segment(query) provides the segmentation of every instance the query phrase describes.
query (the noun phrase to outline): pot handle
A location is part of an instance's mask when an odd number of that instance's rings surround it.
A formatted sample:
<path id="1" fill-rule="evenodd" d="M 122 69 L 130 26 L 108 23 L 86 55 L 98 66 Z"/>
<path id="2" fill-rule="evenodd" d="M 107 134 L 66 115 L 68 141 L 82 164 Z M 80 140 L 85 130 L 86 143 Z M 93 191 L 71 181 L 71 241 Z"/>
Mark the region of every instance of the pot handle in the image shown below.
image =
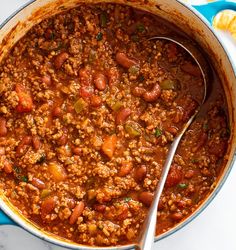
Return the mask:
<path id="1" fill-rule="evenodd" d="M 210 24 L 212 24 L 213 19 L 217 14 L 218 13 L 223 10 L 228 9 L 235 10 L 236 12 L 236 2 L 234 1 L 223 0 L 219 0 L 214 2 L 201 5 L 192 5 L 192 7 L 193 7 L 199 12 L 207 19 Z"/>
<path id="2" fill-rule="evenodd" d="M 1 210 L 0 211 L 0 225 L 16 225 L 16 223 L 12 220 Z"/>

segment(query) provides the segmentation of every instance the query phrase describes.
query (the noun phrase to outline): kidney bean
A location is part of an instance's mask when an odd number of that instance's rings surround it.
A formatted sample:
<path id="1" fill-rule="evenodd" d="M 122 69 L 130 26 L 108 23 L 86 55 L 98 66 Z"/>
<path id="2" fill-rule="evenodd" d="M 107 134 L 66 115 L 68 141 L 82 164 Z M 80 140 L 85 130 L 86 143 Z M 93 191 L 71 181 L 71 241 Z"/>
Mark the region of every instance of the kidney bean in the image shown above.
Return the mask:
<path id="1" fill-rule="evenodd" d="M 134 175 L 135 180 L 139 182 L 143 180 L 146 176 L 147 172 L 147 167 L 145 165 L 141 165 L 143 166 L 138 167 L 135 172 Z"/>
<path id="2" fill-rule="evenodd" d="M 6 136 L 7 134 L 6 119 L 2 117 L 0 117 L 0 136 Z"/>
<path id="3" fill-rule="evenodd" d="M 108 81 L 107 77 L 102 73 L 100 72 L 96 72 L 94 75 L 94 85 L 95 85 L 97 89 L 101 91 L 106 89 L 106 84 L 107 86 Z"/>
<path id="4" fill-rule="evenodd" d="M 185 178 L 190 179 L 194 176 L 195 172 L 196 171 L 190 169 L 188 170 L 187 171 L 184 176 Z"/>
<path id="5" fill-rule="evenodd" d="M 71 209 L 75 208 L 76 204 L 76 203 L 75 199 L 71 198 L 67 198 L 67 204 L 70 209 Z"/>
<path id="6" fill-rule="evenodd" d="M 27 148 L 27 146 L 29 146 L 30 145 L 32 141 L 32 137 L 30 136 L 24 136 L 20 143 L 18 145 L 16 149 L 16 155 L 20 156 L 24 154 Z"/>
<path id="7" fill-rule="evenodd" d="M 187 204 L 184 200 L 181 200 L 177 202 L 177 207 L 180 208 L 184 208 L 188 205 Z"/>
<path id="8" fill-rule="evenodd" d="M 149 206 L 150 206 L 153 200 L 154 195 L 152 194 L 154 193 L 148 192 L 144 191 L 146 192 L 141 192 L 138 198 L 140 202 L 142 202 L 144 205 Z"/>
<path id="9" fill-rule="evenodd" d="M 76 155 L 82 155 L 82 149 L 79 147 L 74 147 L 73 149 L 72 147 L 72 152 Z"/>
<path id="10" fill-rule="evenodd" d="M 166 130 L 171 133 L 171 134 L 175 136 L 178 132 L 178 128 L 174 126 L 171 126 L 166 129 Z"/>
<path id="11" fill-rule="evenodd" d="M 127 175 L 131 172 L 132 168 L 133 167 L 132 162 L 126 161 L 121 163 L 123 164 L 122 165 L 119 171 L 118 175 L 121 177 L 123 177 Z"/>
<path id="12" fill-rule="evenodd" d="M 140 87 L 135 87 L 132 92 L 134 96 L 141 97 L 143 96 L 146 91 L 144 88 Z"/>
<path id="13" fill-rule="evenodd" d="M 56 56 L 55 57 L 54 61 L 54 65 L 56 69 L 60 69 L 66 60 L 69 58 L 69 54 L 65 52 L 62 52 Z"/>
<path id="14" fill-rule="evenodd" d="M 49 86 L 50 86 L 52 82 L 51 81 L 51 77 L 48 75 L 44 75 L 44 77 L 43 75 L 41 79 L 42 81 L 42 82 Z"/>
<path id="15" fill-rule="evenodd" d="M 96 95 L 92 95 L 90 99 L 90 103 L 92 107 L 100 107 L 102 105 L 102 101 L 101 97 Z"/>
<path id="16" fill-rule="evenodd" d="M 105 211 L 106 210 L 106 206 L 101 204 L 96 204 L 95 203 L 94 208 L 97 212 L 101 212 L 101 213 Z"/>
<path id="17" fill-rule="evenodd" d="M 41 142 L 38 136 L 34 136 L 32 139 L 32 143 L 35 150 L 41 149 L 40 148 L 41 146 Z"/>
<path id="18" fill-rule="evenodd" d="M 62 136 L 58 139 L 57 144 L 61 146 L 67 145 L 66 144 L 68 140 L 68 132 L 66 128 L 64 128 L 62 129 L 63 133 Z"/>
<path id="19" fill-rule="evenodd" d="M 83 201 L 80 201 L 76 206 L 73 211 L 70 217 L 69 222 L 71 225 L 75 223 L 80 215 L 81 215 L 84 209 L 85 205 Z"/>
<path id="20" fill-rule="evenodd" d="M 48 214 L 50 214 L 54 209 L 56 205 L 56 198 L 54 197 L 48 197 L 42 202 L 41 207 L 41 218 L 44 220 Z"/>
<path id="21" fill-rule="evenodd" d="M 183 217 L 182 213 L 180 212 L 176 212 L 172 214 L 171 217 L 174 221 L 180 221 Z"/>
<path id="22" fill-rule="evenodd" d="M 135 65 L 138 65 L 138 61 L 136 59 L 128 57 L 125 53 L 121 52 L 117 52 L 116 55 L 116 60 L 118 64 L 119 64 L 125 68 L 127 68 L 127 69 Z"/>
<path id="23" fill-rule="evenodd" d="M 131 114 L 131 110 L 128 108 L 122 108 L 124 109 L 120 109 L 117 114 L 116 117 L 116 124 L 119 125 L 123 124 L 130 115 Z"/>
<path id="24" fill-rule="evenodd" d="M 143 94 L 144 101 L 145 100 L 147 102 L 153 102 L 155 101 L 160 97 L 161 93 L 161 89 L 158 83 L 156 84 L 155 84 L 153 88 L 151 89 L 153 90 L 147 91 Z"/>
<path id="25" fill-rule="evenodd" d="M 45 189 L 46 186 L 44 182 L 41 180 L 37 178 L 33 177 L 31 182 L 32 184 L 33 185 L 39 189 Z"/>
<path id="26" fill-rule="evenodd" d="M 173 164 L 171 168 L 170 169 L 169 173 L 166 180 L 165 186 L 167 187 L 171 187 L 176 185 L 181 181 L 182 177 L 182 170 L 181 166 L 176 165 L 178 164 Z"/>
<path id="27" fill-rule="evenodd" d="M 61 117 L 63 113 L 62 109 L 59 107 L 57 106 L 53 108 L 52 111 L 52 116 L 55 117 Z"/>
<path id="28" fill-rule="evenodd" d="M 11 163 L 7 160 L 4 162 L 4 171 L 8 174 L 12 173 L 13 169 L 13 167 Z"/>

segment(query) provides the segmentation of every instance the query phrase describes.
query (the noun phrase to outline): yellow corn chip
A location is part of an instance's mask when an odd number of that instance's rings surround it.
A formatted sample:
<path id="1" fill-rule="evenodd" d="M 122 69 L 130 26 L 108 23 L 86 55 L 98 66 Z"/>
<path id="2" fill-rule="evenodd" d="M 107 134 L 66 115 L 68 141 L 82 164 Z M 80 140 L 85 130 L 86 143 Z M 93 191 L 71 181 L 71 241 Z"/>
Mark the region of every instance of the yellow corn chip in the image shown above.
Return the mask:
<path id="1" fill-rule="evenodd" d="M 221 12 L 216 15 L 213 21 L 213 27 L 217 29 L 226 30 L 228 29 L 229 25 L 234 17 L 235 15 L 236 17 L 236 12 L 231 10 L 225 10 Z"/>
<path id="2" fill-rule="evenodd" d="M 235 33 L 236 33 L 236 13 L 234 17 L 229 24 L 228 29 L 232 34 Z"/>

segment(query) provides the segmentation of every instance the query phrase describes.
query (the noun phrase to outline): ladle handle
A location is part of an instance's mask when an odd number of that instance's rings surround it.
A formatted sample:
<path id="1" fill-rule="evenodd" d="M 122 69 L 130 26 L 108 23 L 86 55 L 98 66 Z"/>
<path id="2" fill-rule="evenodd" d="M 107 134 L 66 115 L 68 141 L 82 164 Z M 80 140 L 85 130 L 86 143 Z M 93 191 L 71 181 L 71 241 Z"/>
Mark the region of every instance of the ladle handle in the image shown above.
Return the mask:
<path id="1" fill-rule="evenodd" d="M 224 0 L 219 0 L 214 2 L 201 5 L 194 5 L 192 6 L 206 18 L 211 25 L 212 23 L 214 18 L 219 12 L 227 9 L 234 10 L 236 11 L 236 2 L 231 0 L 232 1 Z"/>
<path id="2" fill-rule="evenodd" d="M 143 230 L 140 234 L 140 238 L 138 243 L 136 249 L 141 250 L 150 250 L 154 241 L 155 231 L 156 227 L 157 213 L 158 204 L 163 190 L 165 185 L 166 179 L 172 163 L 177 149 L 181 139 L 184 134 L 193 121 L 197 114 L 199 109 L 195 111 L 195 112 L 184 126 L 181 131 L 176 137 L 172 143 L 169 149 L 166 160 L 165 161 L 161 175 L 157 188 L 154 194 L 154 199 L 150 208 L 147 216 L 143 226 Z"/>

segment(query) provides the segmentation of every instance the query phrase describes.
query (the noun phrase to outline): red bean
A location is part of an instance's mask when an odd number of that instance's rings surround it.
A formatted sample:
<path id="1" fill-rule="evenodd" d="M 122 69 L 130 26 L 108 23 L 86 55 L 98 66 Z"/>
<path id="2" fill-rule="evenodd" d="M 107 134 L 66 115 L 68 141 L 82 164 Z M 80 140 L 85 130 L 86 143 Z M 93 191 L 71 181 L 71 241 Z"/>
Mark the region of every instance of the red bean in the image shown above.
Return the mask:
<path id="1" fill-rule="evenodd" d="M 35 150 L 36 150 L 40 149 L 41 145 L 41 142 L 38 136 L 34 136 L 32 139 L 33 146 Z"/>
<path id="2" fill-rule="evenodd" d="M 94 208 L 97 212 L 104 212 L 106 210 L 106 206 L 101 204 L 96 204 L 95 203 Z"/>
<path id="3" fill-rule="evenodd" d="M 123 177 L 127 175 L 131 172 L 132 168 L 133 167 L 132 162 L 126 161 L 121 163 L 123 164 L 122 165 L 118 174 L 120 177 Z"/>
<path id="4" fill-rule="evenodd" d="M 175 136 L 178 132 L 178 128 L 174 126 L 171 126 L 166 129 L 166 130 L 171 133 L 171 134 Z"/>
<path id="5" fill-rule="evenodd" d="M 125 68 L 129 68 L 135 65 L 138 65 L 138 60 L 137 60 L 133 58 L 128 57 L 125 53 L 121 52 L 117 52 L 116 55 L 116 60 L 118 64 L 119 64 Z"/>
<path id="6" fill-rule="evenodd" d="M 76 155 L 82 155 L 82 149 L 79 147 L 74 147 L 72 150 L 72 152 Z"/>
<path id="7" fill-rule="evenodd" d="M 156 84 L 155 84 L 151 91 L 146 91 L 143 95 L 144 100 L 148 102 L 153 102 L 155 101 L 160 97 L 161 93 L 161 89 L 158 83 Z"/>
<path id="8" fill-rule="evenodd" d="M 51 213 L 54 209 L 56 205 L 56 198 L 54 197 L 48 197 L 42 202 L 41 207 L 41 218 L 44 219 L 45 219 L 47 215 Z"/>
<path id="9" fill-rule="evenodd" d="M 8 174 L 12 173 L 13 169 L 13 167 L 11 163 L 7 160 L 4 162 L 4 171 Z"/>
<path id="10" fill-rule="evenodd" d="M 76 204 L 76 203 L 75 199 L 71 198 L 68 198 L 67 200 L 67 204 L 70 209 L 71 209 L 75 208 Z"/>
<path id="11" fill-rule="evenodd" d="M 131 114 L 131 110 L 128 108 L 124 108 L 120 110 L 119 110 L 116 116 L 116 124 L 118 125 L 123 124 L 130 115 Z"/>
<path id="12" fill-rule="evenodd" d="M 68 135 L 67 134 L 63 134 L 57 141 L 57 144 L 61 146 L 63 146 L 67 144 L 68 139 Z"/>
<path id="13" fill-rule="evenodd" d="M 56 69 L 60 69 L 64 63 L 69 57 L 69 54 L 65 52 L 62 52 L 56 56 L 54 60 L 54 65 Z"/>
<path id="14" fill-rule="evenodd" d="M 135 180 L 139 182 L 143 180 L 146 176 L 147 172 L 147 167 L 145 165 L 141 165 L 143 166 L 138 167 L 135 172 L 134 176 Z"/>
<path id="15" fill-rule="evenodd" d="M 149 206 L 150 206 L 153 200 L 154 195 L 152 194 L 154 193 L 148 192 L 141 192 L 138 198 L 140 202 L 142 202 L 144 205 Z"/>
<path id="16" fill-rule="evenodd" d="M 49 75 L 45 75 L 41 78 L 42 80 L 42 82 L 49 86 L 50 86 L 52 82 L 51 81 L 51 77 Z"/>
<path id="17" fill-rule="evenodd" d="M 196 171 L 190 169 L 188 170 L 187 171 L 184 176 L 186 177 L 184 178 L 190 179 L 194 176 L 195 172 Z"/>
<path id="18" fill-rule="evenodd" d="M 94 83 L 97 89 L 101 91 L 105 90 L 106 88 L 106 84 L 107 86 L 108 81 L 107 77 L 102 73 L 100 72 L 96 72 L 94 75 Z"/>
<path id="19" fill-rule="evenodd" d="M 7 134 L 6 119 L 2 117 L 0 117 L 0 136 L 6 136 Z"/>
<path id="20" fill-rule="evenodd" d="M 85 205 L 83 201 L 82 201 L 78 203 L 74 209 L 70 217 L 69 222 L 71 225 L 75 223 L 80 215 L 82 214 L 84 209 Z"/>
<path id="21" fill-rule="evenodd" d="M 182 168 L 179 166 L 175 164 L 173 164 L 171 168 L 167 177 L 166 183 L 166 187 L 171 187 L 177 185 L 181 180 L 183 175 L 182 174 Z"/>
<path id="22" fill-rule="evenodd" d="M 180 221 L 183 217 L 182 213 L 180 212 L 176 212 L 172 214 L 171 217 L 174 221 Z"/>
<path id="23" fill-rule="evenodd" d="M 46 186 L 44 182 L 41 180 L 37 178 L 33 177 L 31 182 L 32 184 L 33 185 L 38 188 L 41 189 L 45 189 Z"/>
<path id="24" fill-rule="evenodd" d="M 90 99 L 90 103 L 92 107 L 100 107 L 102 105 L 102 101 L 101 97 L 96 95 L 92 95 Z"/>
<path id="25" fill-rule="evenodd" d="M 30 145 L 32 141 L 32 137 L 30 136 L 25 136 L 18 145 L 16 149 L 16 154 L 19 156 L 23 155 L 25 152 L 27 148 L 27 146 L 29 146 Z"/>

